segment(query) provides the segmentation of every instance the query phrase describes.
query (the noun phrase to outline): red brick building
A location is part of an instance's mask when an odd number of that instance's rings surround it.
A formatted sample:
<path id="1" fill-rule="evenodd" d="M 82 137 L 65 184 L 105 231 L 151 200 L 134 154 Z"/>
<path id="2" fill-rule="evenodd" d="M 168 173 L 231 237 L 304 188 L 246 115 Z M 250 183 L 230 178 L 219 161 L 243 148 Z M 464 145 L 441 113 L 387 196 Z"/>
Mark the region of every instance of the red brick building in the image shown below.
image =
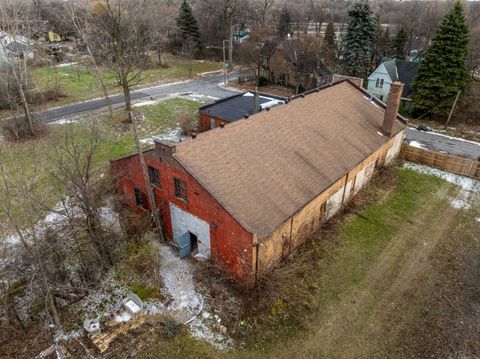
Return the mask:
<path id="1" fill-rule="evenodd" d="M 345 81 L 298 96 L 284 105 L 253 115 L 249 119 L 199 134 L 196 138 L 178 143 L 157 141 L 154 148 L 145 152 L 150 178 L 166 234 L 177 246 L 180 256 L 194 255 L 214 260 L 240 283 L 252 284 L 275 263 L 285 257 L 305 241 L 312 232 L 341 209 L 369 180 L 376 168 L 392 161 L 399 152 L 404 135 L 405 121 L 397 114 L 402 84 L 393 85 L 387 106 L 371 97 L 365 91 Z M 134 155 L 112 161 L 111 165 L 116 181 L 117 191 L 132 209 L 141 211 L 148 208 L 145 183 L 142 176 L 138 156 Z"/>
<path id="2" fill-rule="evenodd" d="M 204 132 L 219 127 L 222 123 L 226 124 L 240 120 L 254 113 L 254 93 L 246 92 L 222 99 L 210 104 L 200 107 L 199 112 L 199 131 Z M 286 98 L 261 93 L 259 96 L 259 109 L 255 112 L 259 112 L 277 105 L 285 103 Z"/>

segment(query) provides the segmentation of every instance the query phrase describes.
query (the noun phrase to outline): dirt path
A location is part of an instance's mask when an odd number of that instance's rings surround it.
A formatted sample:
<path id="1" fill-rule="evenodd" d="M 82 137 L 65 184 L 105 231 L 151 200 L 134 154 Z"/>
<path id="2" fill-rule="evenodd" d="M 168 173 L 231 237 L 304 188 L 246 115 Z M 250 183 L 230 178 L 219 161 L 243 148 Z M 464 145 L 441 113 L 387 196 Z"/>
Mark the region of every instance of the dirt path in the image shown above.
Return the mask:
<path id="1" fill-rule="evenodd" d="M 411 220 L 394 236 L 389 244 L 371 266 L 366 276 L 342 302 L 330 309 L 320 318 L 312 320 L 308 329 L 309 335 L 299 342 L 292 342 L 286 351 L 284 346 L 276 356 L 286 358 L 296 357 L 307 358 L 362 358 L 385 357 L 387 349 L 394 347 L 399 335 L 421 308 L 421 301 L 411 300 L 413 296 L 421 299 L 422 293 L 426 296 L 432 289 L 432 283 L 429 279 L 430 274 L 434 269 L 429 261 L 429 257 L 434 249 L 439 245 L 439 241 L 447 239 L 444 234 L 455 220 L 458 210 L 451 207 L 444 199 L 450 187 L 446 183 L 435 198 L 420 203 L 416 218 Z M 403 353 L 398 353 L 394 356 L 401 357 Z"/>

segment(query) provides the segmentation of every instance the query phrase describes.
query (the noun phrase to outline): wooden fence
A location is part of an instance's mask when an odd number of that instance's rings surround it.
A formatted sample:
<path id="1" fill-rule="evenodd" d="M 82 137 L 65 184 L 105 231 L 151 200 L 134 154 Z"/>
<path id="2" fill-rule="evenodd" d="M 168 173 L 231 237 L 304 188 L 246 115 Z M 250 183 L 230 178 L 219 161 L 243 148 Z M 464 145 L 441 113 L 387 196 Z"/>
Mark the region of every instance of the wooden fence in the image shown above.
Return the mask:
<path id="1" fill-rule="evenodd" d="M 459 157 L 415 147 L 403 143 L 400 155 L 402 159 L 412 162 L 422 164 L 440 169 L 448 172 L 480 179 L 480 162 L 471 159 Z"/>

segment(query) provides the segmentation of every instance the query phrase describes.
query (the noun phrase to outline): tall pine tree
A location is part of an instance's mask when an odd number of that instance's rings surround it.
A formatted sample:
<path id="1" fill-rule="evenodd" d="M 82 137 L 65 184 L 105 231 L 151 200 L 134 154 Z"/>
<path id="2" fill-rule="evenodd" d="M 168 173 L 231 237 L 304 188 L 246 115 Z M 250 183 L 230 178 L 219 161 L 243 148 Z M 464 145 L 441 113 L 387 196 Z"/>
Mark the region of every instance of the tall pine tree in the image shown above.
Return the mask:
<path id="1" fill-rule="evenodd" d="M 371 70 L 371 63 L 373 56 L 374 42 L 378 33 L 378 23 L 369 6 L 368 3 L 358 2 L 351 7 L 348 12 L 349 19 L 347 29 L 343 41 L 341 52 L 343 60 L 343 68 L 346 75 L 366 78 Z"/>
<path id="2" fill-rule="evenodd" d="M 397 59 L 401 60 L 405 60 L 406 58 L 406 43 L 408 39 L 408 33 L 405 27 L 403 25 L 398 31 L 393 41 L 392 45 L 392 49 L 391 51 L 393 56 Z"/>
<path id="3" fill-rule="evenodd" d="M 198 50 L 201 46 L 201 38 L 197 21 L 194 16 L 190 5 L 187 0 L 184 0 L 180 7 L 179 14 L 176 20 L 177 24 L 177 30 L 182 42 L 183 51 L 187 49 L 185 47 L 190 48 L 190 51 L 194 50 Z"/>
<path id="4" fill-rule="evenodd" d="M 420 64 L 418 71 L 412 86 L 413 94 L 412 98 L 415 112 L 419 114 L 430 112 L 435 115 L 445 115 L 451 107 L 458 91 L 465 92 L 469 79 L 467 67 L 469 30 L 461 3 L 457 0 L 453 8 L 444 18 Z"/>
<path id="5" fill-rule="evenodd" d="M 325 35 L 322 45 L 321 49 L 323 58 L 326 66 L 331 70 L 335 69 L 337 54 L 337 44 L 335 30 L 333 22 L 329 21 L 326 28 Z"/>

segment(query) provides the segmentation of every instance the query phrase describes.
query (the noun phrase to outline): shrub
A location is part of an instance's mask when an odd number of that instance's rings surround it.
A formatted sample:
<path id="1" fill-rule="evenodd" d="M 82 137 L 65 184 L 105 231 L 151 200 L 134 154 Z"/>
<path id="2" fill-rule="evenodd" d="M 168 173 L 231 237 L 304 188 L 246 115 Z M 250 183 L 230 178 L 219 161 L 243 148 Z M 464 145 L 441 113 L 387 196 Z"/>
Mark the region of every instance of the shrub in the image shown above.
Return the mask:
<path id="1" fill-rule="evenodd" d="M 264 86 L 268 84 L 268 79 L 264 76 L 260 76 L 258 80 L 259 87 L 260 86 Z"/>

